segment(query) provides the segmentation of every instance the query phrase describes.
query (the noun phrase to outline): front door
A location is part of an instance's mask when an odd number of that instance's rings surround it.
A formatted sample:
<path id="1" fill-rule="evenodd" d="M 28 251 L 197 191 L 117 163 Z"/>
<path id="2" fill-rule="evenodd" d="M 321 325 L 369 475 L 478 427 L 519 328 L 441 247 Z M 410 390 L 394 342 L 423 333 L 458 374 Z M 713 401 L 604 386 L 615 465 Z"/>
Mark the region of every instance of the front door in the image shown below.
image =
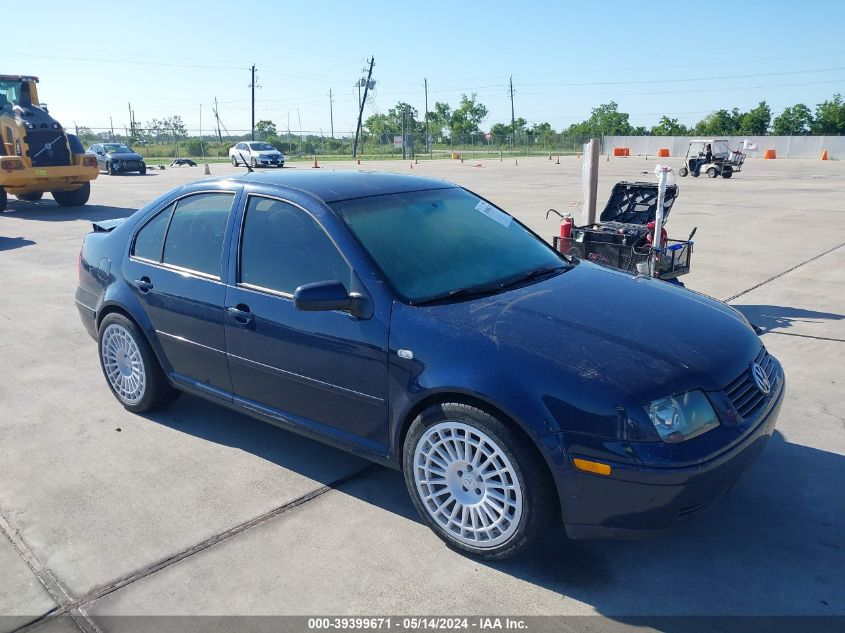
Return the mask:
<path id="1" fill-rule="evenodd" d="M 235 192 L 198 192 L 178 199 L 147 221 L 134 238 L 124 272 L 149 318 L 173 372 L 172 377 L 179 382 L 228 398 L 232 390 L 225 353 L 224 315 L 225 287 L 221 280 L 223 247 Z"/>
<path id="2" fill-rule="evenodd" d="M 341 311 L 303 312 L 294 307 L 293 294 L 298 286 L 319 281 L 340 280 L 348 289 L 361 283 L 316 218 L 300 206 L 278 199 L 253 195 L 248 198 L 239 243 L 237 283 L 227 287 L 226 341 L 229 364 L 236 401 L 293 423 L 381 453 L 387 447 L 387 324 L 376 319 L 360 319 Z"/>

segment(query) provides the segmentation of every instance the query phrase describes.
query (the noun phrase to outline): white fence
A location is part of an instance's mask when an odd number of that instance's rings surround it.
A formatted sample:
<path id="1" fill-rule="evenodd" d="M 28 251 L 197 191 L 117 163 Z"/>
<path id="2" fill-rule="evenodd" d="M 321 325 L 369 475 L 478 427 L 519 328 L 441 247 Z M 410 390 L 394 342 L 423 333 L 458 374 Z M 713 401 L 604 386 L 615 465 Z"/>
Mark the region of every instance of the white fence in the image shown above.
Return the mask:
<path id="1" fill-rule="evenodd" d="M 737 149 L 744 140 L 746 148 L 742 150 L 750 157 L 762 157 L 764 152 L 769 149 L 775 150 L 778 158 L 801 158 L 820 159 L 826 149 L 830 159 L 845 159 L 845 136 L 727 136 L 731 149 Z M 603 138 L 602 153 L 612 153 L 615 147 L 629 147 L 631 155 L 657 155 L 659 149 L 668 148 L 672 157 L 685 156 L 690 139 L 703 137 L 679 136 L 607 136 Z"/>

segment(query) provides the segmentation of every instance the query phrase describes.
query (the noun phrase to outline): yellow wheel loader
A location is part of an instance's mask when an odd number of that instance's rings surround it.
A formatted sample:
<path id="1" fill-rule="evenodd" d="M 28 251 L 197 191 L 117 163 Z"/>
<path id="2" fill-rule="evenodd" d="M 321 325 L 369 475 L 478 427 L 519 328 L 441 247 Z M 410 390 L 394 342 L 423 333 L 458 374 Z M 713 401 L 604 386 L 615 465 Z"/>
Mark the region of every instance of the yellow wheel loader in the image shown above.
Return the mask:
<path id="1" fill-rule="evenodd" d="M 33 201 L 40 199 L 45 192 L 50 192 L 55 201 L 61 206 L 85 205 L 90 194 L 90 181 L 96 179 L 99 172 L 95 155 L 86 153 L 79 139 L 71 134 L 67 134 L 60 124 L 50 116 L 45 105 L 39 102 L 37 90 L 38 77 L 0 74 L 0 211 L 5 210 L 9 193 L 21 200 Z"/>

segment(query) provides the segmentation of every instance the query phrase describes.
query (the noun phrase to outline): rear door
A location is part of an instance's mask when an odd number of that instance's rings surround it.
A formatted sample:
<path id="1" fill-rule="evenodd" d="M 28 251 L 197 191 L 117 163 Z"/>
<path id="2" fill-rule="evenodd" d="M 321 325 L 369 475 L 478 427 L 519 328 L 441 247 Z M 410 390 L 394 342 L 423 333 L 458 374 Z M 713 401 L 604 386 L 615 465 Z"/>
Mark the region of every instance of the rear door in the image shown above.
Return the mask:
<path id="1" fill-rule="evenodd" d="M 304 312 L 294 307 L 293 294 L 297 287 L 314 282 L 334 280 L 342 282 L 348 290 L 365 291 L 348 262 L 317 218 L 302 206 L 277 198 L 252 194 L 247 199 L 238 241 L 233 239 L 233 249 L 237 249 L 236 280 L 227 288 L 226 345 L 236 402 L 297 425 L 304 426 L 345 443 L 362 445 L 370 451 L 385 452 L 387 440 L 387 385 L 388 321 L 379 318 L 359 319 L 342 311 Z"/>
<path id="2" fill-rule="evenodd" d="M 215 190 L 190 193 L 172 202 L 151 217 L 134 236 L 124 270 L 125 277 L 136 293 L 154 328 L 176 381 L 230 399 L 232 390 L 225 353 L 224 316 L 225 286 L 222 280 L 224 246 L 232 230 L 230 216 L 238 191 Z"/>

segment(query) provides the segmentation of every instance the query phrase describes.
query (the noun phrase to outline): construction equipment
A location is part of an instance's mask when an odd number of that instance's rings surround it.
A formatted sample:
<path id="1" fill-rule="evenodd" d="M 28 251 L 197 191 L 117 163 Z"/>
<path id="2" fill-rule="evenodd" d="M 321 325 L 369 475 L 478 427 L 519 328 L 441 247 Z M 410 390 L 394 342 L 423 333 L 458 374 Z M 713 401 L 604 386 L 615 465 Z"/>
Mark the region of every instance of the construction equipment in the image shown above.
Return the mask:
<path id="1" fill-rule="evenodd" d="M 32 76 L 0 75 L 0 212 L 6 209 L 8 193 L 21 200 L 32 201 L 38 200 L 48 191 L 60 206 L 82 206 L 89 200 L 90 182 L 98 177 L 97 157 L 86 153 L 80 141 L 75 135 L 67 134 L 61 125 L 49 115 L 46 105 L 40 103 L 36 86 L 39 78 Z"/>

